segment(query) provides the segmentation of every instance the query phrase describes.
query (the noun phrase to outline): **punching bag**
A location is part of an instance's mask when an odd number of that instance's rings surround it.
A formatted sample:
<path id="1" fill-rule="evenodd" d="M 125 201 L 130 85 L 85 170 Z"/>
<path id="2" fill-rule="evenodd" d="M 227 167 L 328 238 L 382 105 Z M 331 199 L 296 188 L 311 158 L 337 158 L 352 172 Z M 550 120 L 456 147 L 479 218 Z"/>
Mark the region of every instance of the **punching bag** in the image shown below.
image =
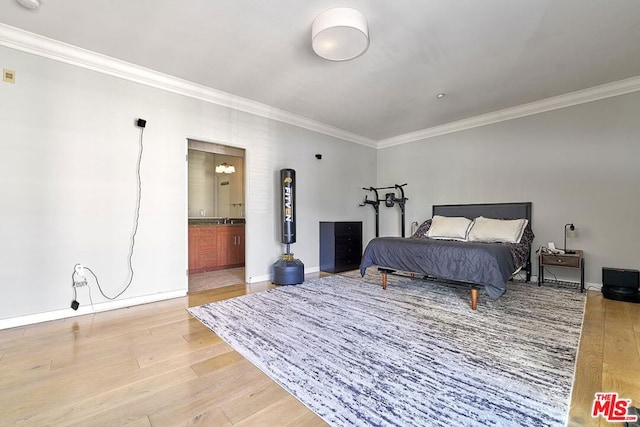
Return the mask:
<path id="1" fill-rule="evenodd" d="M 295 213 L 295 170 L 291 169 L 282 169 L 280 172 L 280 180 L 282 189 L 281 200 L 281 217 L 282 225 L 281 242 L 284 244 L 289 245 L 296 242 Z M 289 251 L 289 246 L 287 246 L 287 254 Z"/>
<path id="2" fill-rule="evenodd" d="M 281 242 L 286 245 L 286 251 L 277 262 L 272 265 L 271 272 L 271 282 L 278 285 L 291 285 L 303 283 L 304 279 L 304 265 L 300 260 L 294 259 L 293 255 L 290 251 L 290 244 L 296 243 L 296 223 L 295 193 L 296 185 L 295 170 L 291 169 L 282 169 L 280 172 L 280 208 Z"/>

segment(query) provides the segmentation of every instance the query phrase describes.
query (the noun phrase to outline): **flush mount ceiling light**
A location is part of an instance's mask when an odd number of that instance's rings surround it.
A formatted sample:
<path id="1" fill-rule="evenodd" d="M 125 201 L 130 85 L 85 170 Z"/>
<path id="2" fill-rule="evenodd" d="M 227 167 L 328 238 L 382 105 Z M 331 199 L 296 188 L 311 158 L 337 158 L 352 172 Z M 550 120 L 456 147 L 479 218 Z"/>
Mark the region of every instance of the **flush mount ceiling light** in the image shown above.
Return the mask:
<path id="1" fill-rule="evenodd" d="M 312 46 L 315 53 L 321 57 L 333 61 L 345 61 L 353 59 L 363 54 L 367 49 L 369 45 L 369 38 L 367 21 L 363 14 L 357 10 L 350 8 L 341 7 L 328 10 L 317 16 L 312 25 Z"/>
<path id="2" fill-rule="evenodd" d="M 40 0 L 17 0 L 18 3 L 24 7 L 30 9 L 34 10 L 39 8 L 40 6 Z"/>
<path id="3" fill-rule="evenodd" d="M 216 165 L 215 172 L 218 173 L 223 173 L 228 174 L 235 173 L 235 167 L 232 165 L 230 165 L 225 162 L 217 166 Z"/>

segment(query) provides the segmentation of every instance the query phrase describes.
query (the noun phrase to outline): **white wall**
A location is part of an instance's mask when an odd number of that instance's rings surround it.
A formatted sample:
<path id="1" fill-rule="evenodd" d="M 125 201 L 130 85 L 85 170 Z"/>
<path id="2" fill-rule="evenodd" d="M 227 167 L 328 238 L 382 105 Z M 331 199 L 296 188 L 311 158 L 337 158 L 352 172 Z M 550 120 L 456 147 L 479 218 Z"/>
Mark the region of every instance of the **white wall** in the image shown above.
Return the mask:
<path id="1" fill-rule="evenodd" d="M 264 278 L 283 250 L 278 234 L 277 179 L 279 169 L 287 167 L 297 169 L 298 242 L 291 248 L 310 271 L 318 267 L 318 220 L 369 220 L 370 214 L 357 206 L 362 194 L 360 187 L 375 182 L 376 150 L 256 116 L 14 50 L 0 47 L 1 66 L 16 70 L 16 84 L 0 83 L 0 181 L 2 188 L 3 215 L 0 236 L 1 283 L 0 320 L 68 309 L 72 298 L 71 275 L 74 263 L 83 263 L 97 272 L 106 294 L 117 294 L 127 279 L 127 257 L 133 224 L 136 193 L 135 165 L 140 131 L 133 123 L 138 117 L 148 120 L 144 135 L 145 150 L 142 165 L 142 202 L 133 263 L 135 274 L 132 286 L 120 299 L 128 299 L 186 290 L 187 246 L 187 138 L 220 143 L 246 149 L 247 221 L 247 277 L 252 280 Z M 104 302 L 94 285 L 92 295 L 95 303 Z M 81 305 L 89 302 L 84 289 L 79 289 Z M 313 154 L 323 153 L 323 160 L 317 160 Z"/>
<path id="2" fill-rule="evenodd" d="M 532 201 L 533 205 L 533 229 L 536 236 L 534 248 L 552 241 L 562 248 L 564 224 L 573 222 L 578 230 L 576 239 L 568 239 L 568 246 L 584 250 L 586 259 L 586 283 L 601 284 L 601 270 L 602 266 L 640 269 L 640 166 L 640 92 L 590 103 L 388 148 L 378 152 L 378 186 L 407 182 L 407 224 L 429 218 L 433 204 Z M 383 209 L 380 235 L 399 235 L 398 210 Z M 575 281 L 580 278 L 570 270 L 554 269 L 559 278 Z M 537 261 L 533 269 L 537 273 Z"/>
<path id="3" fill-rule="evenodd" d="M 0 230 L 0 285 L 0 320 L 58 311 L 71 315 L 71 271 L 77 261 L 97 271 L 106 294 L 116 294 L 128 278 L 126 261 L 133 224 L 136 193 L 135 167 L 140 131 L 133 123 L 138 116 L 147 120 L 142 175 L 142 206 L 133 264 L 136 272 L 131 288 L 119 299 L 130 300 L 185 291 L 187 259 L 187 166 L 185 160 L 187 137 L 246 149 L 247 278 L 251 281 L 264 280 L 283 249 L 279 241 L 278 174 L 281 167 L 297 170 L 297 242 L 291 248 L 311 272 L 318 267 L 318 221 L 363 220 L 365 242 L 374 236 L 374 209 L 358 206 L 366 193 L 360 188 L 407 183 L 407 224 L 429 218 L 432 204 L 516 201 L 533 201 L 535 246 L 551 241 L 561 244 L 564 223 L 575 222 L 579 237 L 570 245 L 586 250 L 588 283 L 601 283 L 601 266 L 640 268 L 640 230 L 635 221 L 640 215 L 639 124 L 640 94 L 631 94 L 385 149 L 376 150 L 297 127 L 14 50 L 0 47 L 1 66 L 17 70 L 17 84 L 0 83 L 0 176 L 3 224 Z M 399 209 L 381 207 L 381 235 L 399 235 Z M 88 299 L 84 289 L 80 289 L 80 302 L 86 307 Z M 105 302 L 93 286 L 95 303 Z"/>

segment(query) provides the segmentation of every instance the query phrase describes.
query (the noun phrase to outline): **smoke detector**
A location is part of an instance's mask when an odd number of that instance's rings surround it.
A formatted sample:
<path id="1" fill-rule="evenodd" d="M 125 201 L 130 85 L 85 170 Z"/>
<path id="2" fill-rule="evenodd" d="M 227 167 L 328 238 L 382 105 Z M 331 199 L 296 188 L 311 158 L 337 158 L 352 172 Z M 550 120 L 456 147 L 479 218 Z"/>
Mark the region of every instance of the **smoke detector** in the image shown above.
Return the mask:
<path id="1" fill-rule="evenodd" d="M 39 8 L 40 6 L 40 0 L 17 0 L 19 4 L 28 9 L 34 10 Z"/>

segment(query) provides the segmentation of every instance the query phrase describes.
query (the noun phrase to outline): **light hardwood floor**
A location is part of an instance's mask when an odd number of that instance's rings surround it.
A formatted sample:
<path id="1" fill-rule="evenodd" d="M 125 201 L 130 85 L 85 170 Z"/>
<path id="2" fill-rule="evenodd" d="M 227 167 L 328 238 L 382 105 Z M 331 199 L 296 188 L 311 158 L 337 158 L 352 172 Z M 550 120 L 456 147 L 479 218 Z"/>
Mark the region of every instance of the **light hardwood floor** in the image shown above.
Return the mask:
<path id="1" fill-rule="evenodd" d="M 195 294 L 173 300 L 0 331 L 0 425 L 56 425 L 166 426 L 185 425 L 230 426 L 319 426 L 325 423 L 186 312 L 186 307 L 266 289 L 271 285 L 264 283 L 255 285 L 236 285 Z M 607 424 L 589 416 L 594 393 L 598 391 L 618 391 L 622 397 L 633 399 L 636 406 L 640 401 L 640 305 L 604 300 L 597 292 L 589 292 L 570 414 L 570 426 L 594 426 Z"/>
<path id="2" fill-rule="evenodd" d="M 600 292 L 589 291 L 587 301 L 579 349 L 569 414 L 568 426 L 607 426 L 624 424 L 610 424 L 601 417 L 592 419 L 591 413 L 595 392 L 617 392 L 620 398 L 632 399 L 632 406 L 640 407 L 640 305 L 604 299 Z"/>
<path id="3" fill-rule="evenodd" d="M 188 292 L 191 293 L 199 292 L 228 286 L 244 282 L 245 278 L 245 267 L 239 267 L 235 268 L 192 274 L 188 275 Z"/>

